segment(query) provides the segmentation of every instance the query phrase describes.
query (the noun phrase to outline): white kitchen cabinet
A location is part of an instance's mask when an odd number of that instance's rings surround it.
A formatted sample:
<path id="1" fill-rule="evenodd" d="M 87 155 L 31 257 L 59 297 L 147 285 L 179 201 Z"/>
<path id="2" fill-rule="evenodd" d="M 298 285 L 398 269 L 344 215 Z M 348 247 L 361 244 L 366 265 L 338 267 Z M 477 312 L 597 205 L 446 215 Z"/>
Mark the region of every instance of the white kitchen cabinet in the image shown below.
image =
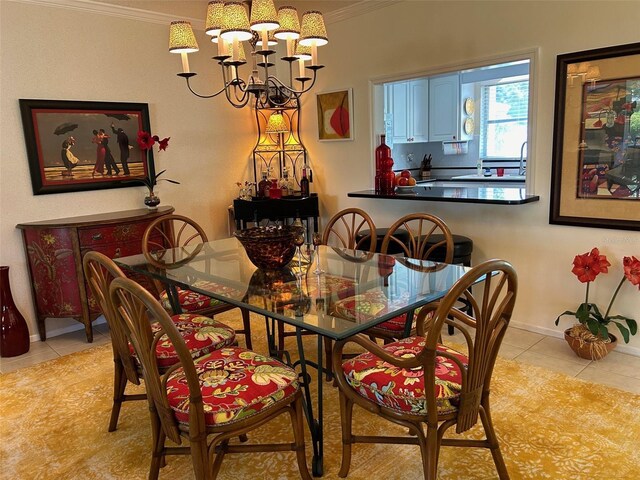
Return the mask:
<path id="1" fill-rule="evenodd" d="M 392 114 L 392 139 L 393 143 L 429 142 L 429 126 L 428 107 L 429 91 L 429 80 L 425 78 L 408 81 L 396 82 L 385 86 L 385 103 Z"/>
<path id="2" fill-rule="evenodd" d="M 429 127 L 428 132 L 429 141 L 445 141 L 460 140 L 461 125 L 460 124 L 460 80 L 458 74 L 429 77 L 429 97 L 428 101 L 429 121 Z"/>

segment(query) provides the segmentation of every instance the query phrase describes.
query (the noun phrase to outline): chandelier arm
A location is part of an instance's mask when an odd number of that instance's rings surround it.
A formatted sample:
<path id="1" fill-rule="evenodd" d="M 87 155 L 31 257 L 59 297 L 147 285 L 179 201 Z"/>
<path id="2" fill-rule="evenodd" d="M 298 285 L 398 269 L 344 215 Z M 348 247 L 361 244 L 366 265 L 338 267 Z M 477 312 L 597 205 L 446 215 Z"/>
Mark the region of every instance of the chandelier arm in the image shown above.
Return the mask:
<path id="1" fill-rule="evenodd" d="M 283 90 L 294 96 L 298 97 L 312 89 L 316 81 L 317 75 L 316 70 L 313 70 L 313 76 L 310 83 L 305 89 L 304 85 L 302 89 L 298 90 L 289 86 L 285 84 L 275 76 L 269 76 L 267 80 L 269 82 L 273 82 L 274 86 L 280 90 Z"/>
<path id="2" fill-rule="evenodd" d="M 225 84 L 220 90 L 215 93 L 206 95 L 200 94 L 193 90 L 193 89 L 190 84 L 190 80 L 191 79 L 187 78 L 186 79 L 187 86 L 191 93 L 200 98 L 202 98 L 206 99 L 215 97 L 219 95 L 224 92 L 227 88 L 226 82 Z"/>

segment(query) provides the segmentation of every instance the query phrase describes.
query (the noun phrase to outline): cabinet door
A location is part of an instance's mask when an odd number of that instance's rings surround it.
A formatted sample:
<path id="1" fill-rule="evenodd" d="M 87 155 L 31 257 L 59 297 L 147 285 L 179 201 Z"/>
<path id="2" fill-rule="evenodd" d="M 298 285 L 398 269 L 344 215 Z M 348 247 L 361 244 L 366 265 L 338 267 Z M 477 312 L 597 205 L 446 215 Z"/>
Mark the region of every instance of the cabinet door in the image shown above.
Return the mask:
<path id="1" fill-rule="evenodd" d="M 406 143 L 410 141 L 409 125 L 407 108 L 409 104 L 409 95 L 408 82 L 399 82 L 391 84 L 390 88 L 392 111 L 392 135 L 393 143 Z"/>
<path id="2" fill-rule="evenodd" d="M 409 82 L 409 104 L 408 111 L 411 113 L 408 119 L 410 127 L 410 137 L 412 142 L 429 142 L 429 80 L 425 78 Z"/>
<path id="3" fill-rule="evenodd" d="M 429 87 L 429 141 L 448 141 L 459 139 L 458 118 L 459 120 L 459 75 L 455 74 L 430 78 Z"/>

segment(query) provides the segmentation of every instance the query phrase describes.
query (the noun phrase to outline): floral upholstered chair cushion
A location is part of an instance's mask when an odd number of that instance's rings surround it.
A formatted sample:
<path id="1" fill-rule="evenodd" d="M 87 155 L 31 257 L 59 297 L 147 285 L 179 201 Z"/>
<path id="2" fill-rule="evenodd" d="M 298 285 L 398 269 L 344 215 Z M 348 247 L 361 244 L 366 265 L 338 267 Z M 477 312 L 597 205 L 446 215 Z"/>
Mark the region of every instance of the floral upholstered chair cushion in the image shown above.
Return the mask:
<path id="1" fill-rule="evenodd" d="M 194 360 L 218 349 L 232 345 L 236 340 L 234 329 L 209 317 L 186 313 L 171 316 L 174 323 L 184 340 Z M 159 367 L 166 368 L 177 363 L 178 358 L 173 345 L 165 334 L 156 343 L 156 355 Z M 151 323 L 151 329 L 154 334 L 161 330 L 158 323 Z M 129 345 L 132 355 L 136 356 L 133 346 Z"/>
<path id="2" fill-rule="evenodd" d="M 203 400 L 206 424 L 211 426 L 230 423 L 241 420 L 256 414 L 265 409 L 294 395 L 299 389 L 297 372 L 275 359 L 238 347 L 232 347 L 218 350 L 198 359 L 194 363 L 199 380 Z M 178 421 L 185 424 L 189 423 L 189 391 L 184 371 L 181 367 L 169 376 L 166 386 L 167 397 Z"/>
<path id="3" fill-rule="evenodd" d="M 184 312 L 193 313 L 221 304 L 222 302 L 207 295 L 202 294 L 189 290 L 177 287 L 178 300 Z M 240 292 L 232 288 L 214 282 L 202 281 L 194 282 L 194 287 L 213 292 L 223 294 L 226 296 L 239 296 Z M 162 291 L 160 295 L 160 302 L 167 311 L 172 311 L 171 305 L 166 291 Z"/>
<path id="4" fill-rule="evenodd" d="M 406 369 L 393 366 L 371 353 L 364 353 L 343 363 L 342 368 L 346 380 L 359 395 L 380 405 L 400 412 L 426 416 L 427 411 L 424 387 L 424 368 Z M 456 410 L 461 388 L 461 371 L 456 363 L 442 356 L 436 356 L 436 399 L 439 414 L 446 414 Z M 425 344 L 425 338 L 417 336 L 407 338 L 385 345 L 384 349 L 396 357 L 405 358 L 413 357 L 423 349 Z M 443 345 L 438 345 L 438 351 L 446 351 L 461 360 L 464 366 L 469 364 L 466 356 Z"/>

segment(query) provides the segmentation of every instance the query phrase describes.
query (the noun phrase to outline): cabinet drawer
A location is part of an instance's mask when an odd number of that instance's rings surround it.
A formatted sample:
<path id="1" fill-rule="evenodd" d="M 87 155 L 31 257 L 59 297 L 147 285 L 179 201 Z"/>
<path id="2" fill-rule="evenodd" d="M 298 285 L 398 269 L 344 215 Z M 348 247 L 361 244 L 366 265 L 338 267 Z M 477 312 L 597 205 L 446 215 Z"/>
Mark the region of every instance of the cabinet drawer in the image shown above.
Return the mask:
<path id="1" fill-rule="evenodd" d="M 118 225 L 84 229 L 79 230 L 80 247 L 91 247 L 100 245 L 119 244 L 135 240 L 140 244 L 143 234 L 150 222 L 137 222 L 135 223 L 126 223 Z"/>

